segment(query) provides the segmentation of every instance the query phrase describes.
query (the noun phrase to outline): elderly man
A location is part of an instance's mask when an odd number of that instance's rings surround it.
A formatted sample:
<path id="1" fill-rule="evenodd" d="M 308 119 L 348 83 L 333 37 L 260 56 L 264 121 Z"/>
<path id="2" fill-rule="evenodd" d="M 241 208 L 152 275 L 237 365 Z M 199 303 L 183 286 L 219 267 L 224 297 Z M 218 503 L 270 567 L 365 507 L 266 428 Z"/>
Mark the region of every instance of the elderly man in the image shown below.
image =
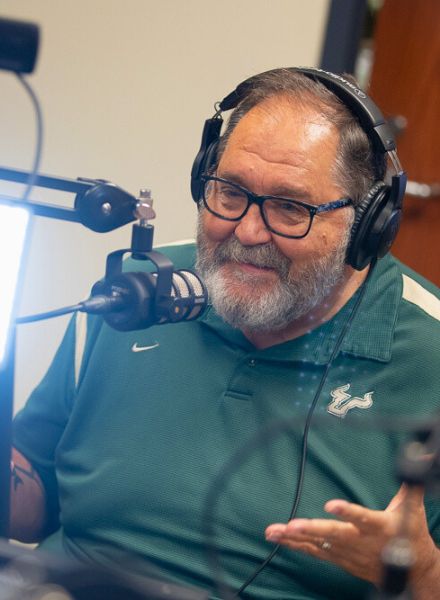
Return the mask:
<path id="1" fill-rule="evenodd" d="M 246 599 L 362 598 L 381 581 L 381 551 L 398 530 L 401 508 L 409 492 L 396 479 L 394 463 L 403 435 L 382 425 L 399 416 L 429 417 L 436 410 L 440 389 L 437 379 L 440 303 L 436 289 L 388 255 L 374 264 L 393 238 L 402 192 L 402 173 L 397 172 L 391 187 L 383 183 L 387 148 L 379 148 L 362 119 L 317 73 L 281 68 L 252 78 L 238 95 L 226 133 L 193 170 L 193 195 L 199 206 L 197 254 L 192 243 L 164 249 L 178 269 L 196 265 L 209 290 L 212 306 L 200 321 L 160 326 L 140 332 L 114 333 L 97 317 L 89 318 L 86 332 L 80 319 L 73 321 L 46 377 L 16 419 L 11 535 L 27 540 L 42 540 L 42 548 L 102 564 L 117 564 L 124 556 L 135 569 L 180 583 L 213 589 L 213 575 L 206 558 L 206 537 L 202 524 L 206 497 L 220 468 L 263 428 L 282 418 L 294 423 L 287 434 L 270 435 L 232 469 L 228 481 L 219 491 L 211 525 L 224 582 Z M 440 596 L 440 556 L 435 544 L 440 538 L 440 504 L 417 491 L 413 496 L 408 527 L 415 558 L 410 580 L 417 600 Z M 363 96 L 353 83 L 341 81 L 340 85 Z M 281 545 L 266 566 L 275 543 Z"/>

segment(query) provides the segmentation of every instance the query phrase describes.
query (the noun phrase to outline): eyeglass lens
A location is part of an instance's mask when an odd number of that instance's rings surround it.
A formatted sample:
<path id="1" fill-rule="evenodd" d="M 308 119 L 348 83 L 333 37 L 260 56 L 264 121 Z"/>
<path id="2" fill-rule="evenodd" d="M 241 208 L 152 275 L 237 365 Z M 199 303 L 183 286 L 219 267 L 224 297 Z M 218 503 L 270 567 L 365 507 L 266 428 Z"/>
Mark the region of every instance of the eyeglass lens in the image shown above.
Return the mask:
<path id="1" fill-rule="evenodd" d="M 288 199 L 272 198 L 266 198 L 263 202 L 262 209 L 267 223 L 272 230 L 284 235 L 291 235 L 300 236 L 306 234 L 310 226 L 311 216 L 308 209 Z M 239 220 L 246 211 L 251 198 L 238 186 L 231 183 L 208 179 L 204 186 L 204 200 L 209 210 L 215 214 L 226 219 Z"/>

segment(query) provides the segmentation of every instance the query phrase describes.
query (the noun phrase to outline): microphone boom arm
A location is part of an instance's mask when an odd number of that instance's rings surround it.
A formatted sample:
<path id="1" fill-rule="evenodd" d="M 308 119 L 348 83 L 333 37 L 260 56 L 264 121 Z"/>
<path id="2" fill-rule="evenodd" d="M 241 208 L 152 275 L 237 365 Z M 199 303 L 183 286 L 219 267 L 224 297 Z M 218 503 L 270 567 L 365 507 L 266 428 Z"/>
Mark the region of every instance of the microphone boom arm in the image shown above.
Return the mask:
<path id="1" fill-rule="evenodd" d="M 122 189 L 108 181 L 100 179 L 79 178 L 75 180 L 45 175 L 37 175 L 34 182 L 34 186 L 57 190 L 76 194 L 73 210 L 48 204 L 23 201 L 10 196 L 0 195 L 0 203 L 10 206 L 21 206 L 39 216 L 80 223 L 91 230 L 102 233 L 110 231 L 136 220 L 137 199 Z M 27 184 L 31 176 L 29 172 L 0 167 L 0 180 L 10 181 L 16 183 Z"/>

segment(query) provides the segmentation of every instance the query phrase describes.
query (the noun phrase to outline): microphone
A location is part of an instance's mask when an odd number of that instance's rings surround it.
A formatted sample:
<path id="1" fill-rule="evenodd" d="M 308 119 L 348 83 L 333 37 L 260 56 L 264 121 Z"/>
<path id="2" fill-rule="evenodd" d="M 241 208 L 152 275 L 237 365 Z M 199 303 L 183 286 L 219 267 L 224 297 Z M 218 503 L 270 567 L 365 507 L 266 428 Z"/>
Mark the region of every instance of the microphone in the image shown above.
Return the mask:
<path id="1" fill-rule="evenodd" d="M 39 39 L 39 29 L 36 24 L 29 22 L 15 20 L 4 18 L 0 18 L 0 69 L 8 70 L 18 73 L 31 73 L 34 69 L 38 53 Z"/>
<path id="2" fill-rule="evenodd" d="M 208 303 L 208 294 L 204 284 L 197 274 L 189 270 L 172 271 L 171 286 L 165 293 L 158 293 L 158 272 L 136 272 L 121 273 L 112 278 L 99 281 L 93 286 L 90 298 L 80 303 L 79 310 L 83 312 L 101 314 L 108 325 L 119 331 L 129 331 L 148 328 L 152 325 L 194 320 L 202 315 Z"/>

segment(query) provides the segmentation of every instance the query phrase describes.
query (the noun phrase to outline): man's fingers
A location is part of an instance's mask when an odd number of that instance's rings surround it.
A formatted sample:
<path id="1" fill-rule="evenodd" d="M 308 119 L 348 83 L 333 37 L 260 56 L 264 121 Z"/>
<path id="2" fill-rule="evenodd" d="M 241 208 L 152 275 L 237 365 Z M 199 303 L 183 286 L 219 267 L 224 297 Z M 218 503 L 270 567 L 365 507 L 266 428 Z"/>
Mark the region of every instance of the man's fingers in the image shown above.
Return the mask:
<path id="1" fill-rule="evenodd" d="M 317 544 L 309 542 L 297 542 L 289 540 L 282 540 L 281 543 L 286 547 L 293 551 L 300 551 L 311 556 L 319 558 L 329 558 L 324 556 L 321 547 Z"/>
<path id="2" fill-rule="evenodd" d="M 342 500 L 330 500 L 325 505 L 325 510 L 339 519 L 343 521 L 351 523 L 357 527 L 360 531 L 364 531 L 373 532 L 371 531 L 382 529 L 386 520 L 383 512 L 368 509 L 362 506 Z"/>
<path id="3" fill-rule="evenodd" d="M 286 528 L 286 524 L 276 523 L 267 527 L 265 531 L 265 536 L 267 541 L 277 542 L 284 536 Z"/>
<path id="4" fill-rule="evenodd" d="M 357 537 L 358 533 L 353 525 L 349 523 L 343 523 L 330 519 L 295 519 L 286 524 L 274 524 L 269 526 L 266 530 L 266 540 L 274 542 L 280 542 L 284 543 L 288 540 L 295 543 L 311 543 L 319 547 L 323 544 L 324 541 L 334 543 L 342 539 L 346 539 L 347 535 L 351 537 Z"/>

